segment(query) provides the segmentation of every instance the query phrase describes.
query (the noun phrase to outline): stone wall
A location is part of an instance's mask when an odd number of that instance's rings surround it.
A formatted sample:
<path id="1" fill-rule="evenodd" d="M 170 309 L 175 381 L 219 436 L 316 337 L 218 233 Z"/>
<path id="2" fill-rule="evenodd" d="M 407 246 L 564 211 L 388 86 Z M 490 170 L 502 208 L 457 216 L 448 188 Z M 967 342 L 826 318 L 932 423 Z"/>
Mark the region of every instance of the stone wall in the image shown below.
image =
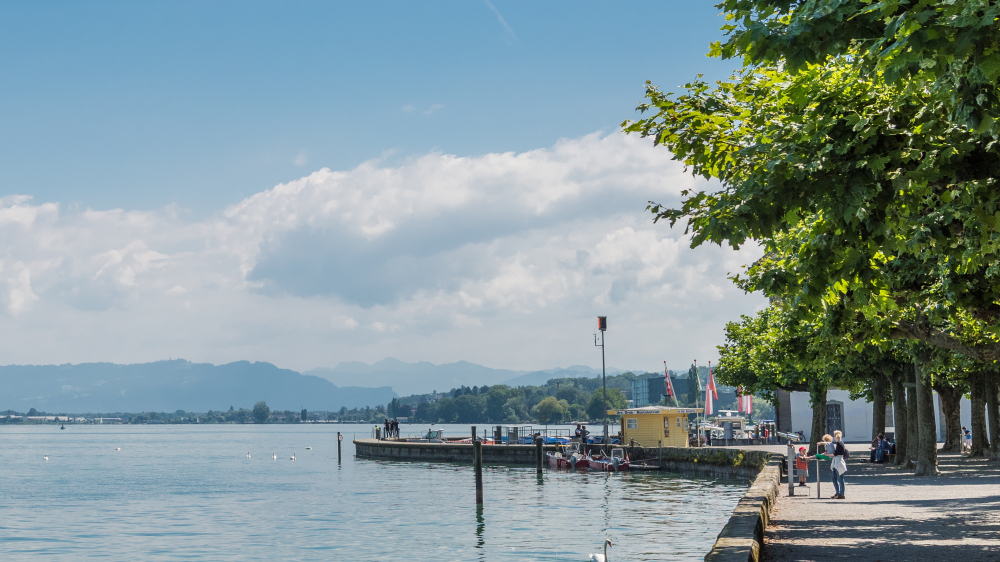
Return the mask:
<path id="1" fill-rule="evenodd" d="M 386 440 L 364 439 L 355 439 L 356 455 L 362 458 L 369 458 L 434 462 L 472 463 L 472 443 L 414 443 Z M 536 465 L 535 445 L 487 445 L 483 444 L 482 449 L 484 463 Z M 547 446 L 546 450 L 555 450 L 555 446 Z"/>
<path id="2" fill-rule="evenodd" d="M 663 459 L 662 470 L 710 474 L 715 476 L 752 478 L 756 476 L 767 462 L 768 456 L 767 452 L 733 449 L 663 447 L 662 451 Z M 356 439 L 355 444 L 358 457 L 384 459 L 468 463 L 472 461 L 472 443 L 414 443 L 388 440 Z M 535 465 L 536 461 L 534 445 L 486 445 L 482 446 L 484 463 Z M 661 448 L 625 447 L 632 461 L 644 461 L 659 466 Z M 592 452 L 600 452 L 601 446 L 589 444 L 588 449 Z M 556 450 L 555 446 L 547 445 L 544 450 Z"/>
<path id="3" fill-rule="evenodd" d="M 764 531 L 769 522 L 770 513 L 776 503 L 781 485 L 781 472 L 784 461 L 784 455 L 771 455 L 770 459 L 757 476 L 748 491 L 735 508 L 732 516 L 719 535 L 712 549 L 705 557 L 706 562 L 759 562 L 762 554 Z"/>

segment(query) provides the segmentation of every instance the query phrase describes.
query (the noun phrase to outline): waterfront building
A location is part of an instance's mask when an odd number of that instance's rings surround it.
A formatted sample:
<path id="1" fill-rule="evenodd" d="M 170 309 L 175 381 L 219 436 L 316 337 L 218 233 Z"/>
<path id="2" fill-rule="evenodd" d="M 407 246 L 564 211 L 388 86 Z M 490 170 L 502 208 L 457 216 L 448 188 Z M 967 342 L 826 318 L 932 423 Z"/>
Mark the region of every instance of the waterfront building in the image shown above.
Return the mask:
<path id="1" fill-rule="evenodd" d="M 837 389 L 830 389 L 827 394 L 826 423 L 826 432 L 832 434 L 834 430 L 841 430 L 846 442 L 864 442 L 872 440 L 873 405 L 862 398 L 852 400 L 848 391 Z M 818 440 L 819 436 L 810 436 L 813 410 L 809 402 L 810 397 L 808 392 L 788 392 L 779 390 L 777 394 L 779 403 L 776 412 L 778 431 L 793 433 L 801 432 L 807 442 Z M 936 424 L 939 442 L 944 440 L 944 423 L 939 395 L 935 392 L 934 396 L 936 415 Z M 971 426 L 971 403 L 966 397 L 961 400 L 961 423 L 967 427 Z M 894 422 L 892 405 L 888 404 L 886 410 L 886 434 L 894 434 Z"/>
<path id="2" fill-rule="evenodd" d="M 646 447 L 655 447 L 660 444 L 665 447 L 689 447 L 688 435 L 689 427 L 689 414 L 699 414 L 703 412 L 703 408 L 680 408 L 656 406 L 647 406 L 620 410 L 608 410 L 607 414 L 618 416 L 623 444 L 628 444 L 634 439 L 636 444 Z"/>

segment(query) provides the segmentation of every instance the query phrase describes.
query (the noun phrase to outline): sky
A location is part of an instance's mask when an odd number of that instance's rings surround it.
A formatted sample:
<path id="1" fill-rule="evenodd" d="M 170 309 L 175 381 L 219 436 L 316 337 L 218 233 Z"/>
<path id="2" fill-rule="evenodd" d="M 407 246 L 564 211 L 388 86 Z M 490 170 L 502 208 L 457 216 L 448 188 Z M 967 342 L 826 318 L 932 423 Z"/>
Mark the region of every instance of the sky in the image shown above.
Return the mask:
<path id="1" fill-rule="evenodd" d="M 9 3 L 0 5 L 0 324 L 0 364 L 152 361 L 169 357 L 217 363 L 248 359 L 300 370 L 387 357 L 439 363 L 466 360 L 497 368 L 538 369 L 575 364 L 600 365 L 600 351 L 592 345 L 595 316 L 608 315 L 608 364 L 647 370 L 714 359 L 726 322 L 765 306 L 761 296 L 742 294 L 726 277 L 758 256 L 758 249 L 690 248 L 683 231 L 650 221 L 646 201 L 677 202 L 682 189 L 705 187 L 651 142 L 619 133 L 620 122 L 633 117 L 647 79 L 672 92 L 699 74 L 722 79 L 736 65 L 704 56 L 723 22 L 712 2 L 466 2 L 333 2 Z"/>

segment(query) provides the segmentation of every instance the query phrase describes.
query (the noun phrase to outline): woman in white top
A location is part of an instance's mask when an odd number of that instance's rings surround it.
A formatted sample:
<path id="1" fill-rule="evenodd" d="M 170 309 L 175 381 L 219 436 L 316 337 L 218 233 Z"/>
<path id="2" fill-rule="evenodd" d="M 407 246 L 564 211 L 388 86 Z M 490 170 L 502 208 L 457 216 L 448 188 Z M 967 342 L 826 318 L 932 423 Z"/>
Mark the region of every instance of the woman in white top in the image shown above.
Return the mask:
<path id="1" fill-rule="evenodd" d="M 842 439 L 842 432 L 838 430 L 834 432 L 834 444 L 833 459 L 831 466 L 834 473 L 834 484 L 837 494 L 833 499 L 845 499 L 845 488 L 844 475 L 847 471 L 846 458 L 847 454 L 846 447 Z"/>
<path id="2" fill-rule="evenodd" d="M 822 452 L 831 458 L 834 458 L 835 449 L 835 445 L 833 442 L 833 438 L 830 434 L 825 434 L 820 442 L 817 443 L 817 452 Z M 834 483 L 835 489 L 835 495 L 831 496 L 831 499 L 838 499 L 840 494 L 837 482 L 837 472 L 831 465 L 832 478 L 831 478 Z"/>

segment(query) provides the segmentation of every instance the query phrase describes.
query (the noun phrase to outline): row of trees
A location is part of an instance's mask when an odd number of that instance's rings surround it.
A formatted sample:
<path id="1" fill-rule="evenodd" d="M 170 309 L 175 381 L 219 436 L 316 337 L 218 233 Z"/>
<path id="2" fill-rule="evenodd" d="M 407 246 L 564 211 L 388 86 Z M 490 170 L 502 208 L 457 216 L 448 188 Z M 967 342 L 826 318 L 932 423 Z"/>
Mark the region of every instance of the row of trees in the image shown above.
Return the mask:
<path id="1" fill-rule="evenodd" d="M 733 246 L 760 244 L 765 255 L 733 280 L 747 291 L 760 291 L 772 300 L 767 310 L 728 326 L 718 373 L 721 382 L 772 395 L 775 389 L 810 391 L 814 408 L 813 436 L 824 433 L 826 390 L 834 385 L 874 401 L 878 427 L 880 403 L 894 402 L 898 462 L 914 466 L 917 474 L 937 474 L 937 455 L 932 390 L 938 390 L 944 407 L 949 449 L 959 447 L 958 399 L 967 392 L 973 400 L 974 454 L 996 457 L 1000 440 L 998 407 L 1000 344 L 1000 155 L 997 147 L 1000 111 L 1000 29 L 995 24 L 995 3 L 940 0 L 871 3 L 824 0 L 803 3 L 784 0 L 726 0 L 718 6 L 727 14 L 727 40 L 711 46 L 712 56 L 742 61 L 741 70 L 712 86 L 699 77 L 676 96 L 647 83 L 645 119 L 624 122 L 624 130 L 646 136 L 671 150 L 695 175 L 719 181 L 704 190 L 684 192 L 680 207 L 670 208 L 650 202 L 655 220 L 684 223 L 695 247 L 706 242 Z"/>
<path id="2" fill-rule="evenodd" d="M 387 410 L 396 411 L 400 408 L 412 408 L 413 421 L 444 423 L 507 423 L 534 422 L 555 424 L 577 420 L 603 420 L 604 414 L 600 378 L 562 378 L 549 380 L 545 385 L 515 387 L 500 385 L 456 388 L 435 401 L 426 395 L 404 397 L 400 403 L 391 403 Z M 631 396 L 631 382 L 640 376 L 632 373 L 623 373 L 607 378 L 607 405 L 609 409 L 625 407 Z"/>

